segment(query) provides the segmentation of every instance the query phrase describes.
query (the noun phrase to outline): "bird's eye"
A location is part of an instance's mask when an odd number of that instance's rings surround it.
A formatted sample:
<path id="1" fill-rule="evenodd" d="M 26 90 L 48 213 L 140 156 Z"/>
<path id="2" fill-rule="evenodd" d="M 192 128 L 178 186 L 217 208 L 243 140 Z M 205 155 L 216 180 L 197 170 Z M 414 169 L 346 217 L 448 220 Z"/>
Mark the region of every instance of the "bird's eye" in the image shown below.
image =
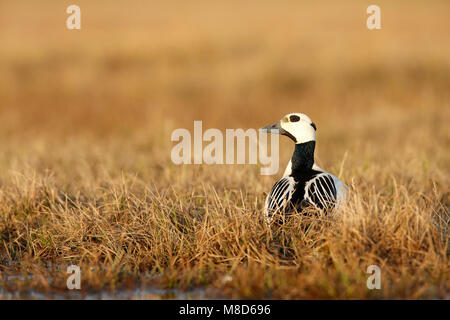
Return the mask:
<path id="1" fill-rule="evenodd" d="M 290 117 L 289 116 L 290 122 L 298 122 L 300 119 L 300 117 L 296 115 L 292 115 Z"/>

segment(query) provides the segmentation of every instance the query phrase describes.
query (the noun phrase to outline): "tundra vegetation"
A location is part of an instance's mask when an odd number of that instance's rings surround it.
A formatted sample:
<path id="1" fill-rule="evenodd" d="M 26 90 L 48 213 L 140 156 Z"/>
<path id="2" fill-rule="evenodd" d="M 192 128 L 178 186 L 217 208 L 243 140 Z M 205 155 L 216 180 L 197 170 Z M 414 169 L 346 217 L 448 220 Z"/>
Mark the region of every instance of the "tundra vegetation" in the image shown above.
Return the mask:
<path id="1" fill-rule="evenodd" d="M 382 29 L 368 31 L 365 20 L 367 3 L 358 1 L 295 2 L 291 1 L 158 1 L 77 1 L 82 16 L 81 30 L 67 30 L 65 24 L 67 3 L 47 0 L 36 2 L 9 0 L 0 3 L 0 297 L 30 297 L 30 291 L 50 298 L 68 292 L 66 266 L 74 264 L 82 269 L 80 297 L 97 292 L 115 293 L 125 289 L 156 288 L 178 293 L 201 292 L 207 297 L 296 299 L 377 298 L 449 298 L 448 255 L 450 142 L 450 26 L 448 1 L 379 1 Z M 264 198 L 288 162 L 293 146 L 287 138 L 280 138 L 280 169 L 277 175 L 261 176 L 259 165 L 176 165 L 170 161 L 172 131 L 178 128 L 191 128 L 194 120 L 202 120 L 205 128 L 258 128 L 273 122 L 288 112 L 306 112 L 318 126 L 317 163 L 350 185 L 349 203 L 336 218 L 295 216 L 270 229 L 261 218 Z M 381 289 L 368 290 L 366 283 L 370 264 L 381 267 Z M 130 298 L 177 298 L 177 294 L 164 295 L 148 293 Z"/>

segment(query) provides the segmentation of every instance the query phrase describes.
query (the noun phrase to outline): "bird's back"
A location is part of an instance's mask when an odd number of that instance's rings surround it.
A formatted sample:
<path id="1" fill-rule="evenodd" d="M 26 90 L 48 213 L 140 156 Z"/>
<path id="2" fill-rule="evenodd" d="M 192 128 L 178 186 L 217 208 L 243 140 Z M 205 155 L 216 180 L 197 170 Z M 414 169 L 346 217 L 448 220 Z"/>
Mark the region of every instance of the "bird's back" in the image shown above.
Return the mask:
<path id="1" fill-rule="evenodd" d="M 335 213 L 347 198 L 347 186 L 335 176 L 325 171 L 315 164 L 311 169 L 298 172 L 289 172 L 291 164 L 289 164 L 283 177 L 276 182 L 266 199 L 265 212 L 266 216 L 270 218 L 274 213 L 290 213 L 294 211 L 301 212 L 306 206 L 313 206 L 327 213 Z"/>

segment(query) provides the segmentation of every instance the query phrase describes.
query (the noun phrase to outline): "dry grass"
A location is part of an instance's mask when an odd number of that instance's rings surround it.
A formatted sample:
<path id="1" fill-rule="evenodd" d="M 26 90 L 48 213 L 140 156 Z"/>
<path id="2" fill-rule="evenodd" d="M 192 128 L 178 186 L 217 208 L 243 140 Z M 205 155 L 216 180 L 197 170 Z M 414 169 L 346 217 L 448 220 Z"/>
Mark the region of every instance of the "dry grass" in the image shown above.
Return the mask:
<path id="1" fill-rule="evenodd" d="M 383 30 L 370 33 L 365 27 L 365 9 L 369 3 L 346 1 L 339 4 L 330 1 L 327 9 L 310 2 L 302 3 L 283 1 L 276 5 L 266 1 L 226 4 L 196 1 L 189 5 L 174 0 L 161 4 L 136 1 L 129 4 L 79 1 L 83 17 L 82 31 L 65 31 L 65 7 L 71 3 L 40 2 L 39 7 L 20 1 L 2 1 L 0 8 L 0 120 L 0 286 L 9 291 L 66 292 L 64 265 L 75 263 L 82 267 L 82 293 L 136 286 L 154 286 L 185 289 L 204 287 L 213 296 L 240 298 L 449 298 L 448 257 L 450 138 L 450 40 L 449 3 L 437 0 L 431 7 L 424 1 L 381 2 Z M 347 183 L 351 190 L 349 204 L 336 219 L 297 217 L 269 230 L 260 217 L 263 200 L 277 177 L 260 177 L 258 166 L 175 166 L 170 162 L 171 131 L 182 126 L 192 130 L 193 120 L 203 120 L 204 128 L 250 128 L 269 124 L 292 110 L 309 114 L 318 126 L 317 162 Z M 368 290 L 366 268 L 373 263 L 382 267 L 382 290 Z M 293 145 L 281 140 L 282 164 L 287 163 Z M 6 273 L 23 274 L 25 281 L 6 281 Z"/>

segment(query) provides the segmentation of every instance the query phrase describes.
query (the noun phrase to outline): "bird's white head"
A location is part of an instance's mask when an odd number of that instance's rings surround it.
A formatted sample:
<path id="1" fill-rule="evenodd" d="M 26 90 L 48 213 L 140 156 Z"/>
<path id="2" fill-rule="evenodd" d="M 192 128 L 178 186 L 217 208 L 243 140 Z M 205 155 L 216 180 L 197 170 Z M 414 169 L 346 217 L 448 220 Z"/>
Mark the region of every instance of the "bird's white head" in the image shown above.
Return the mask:
<path id="1" fill-rule="evenodd" d="M 288 136 L 290 138 L 297 144 L 316 140 L 316 126 L 308 116 L 304 114 L 300 113 L 291 113 L 286 115 L 278 122 L 268 126 L 261 128 L 263 130 L 267 132 L 273 133 L 277 133 Z"/>

